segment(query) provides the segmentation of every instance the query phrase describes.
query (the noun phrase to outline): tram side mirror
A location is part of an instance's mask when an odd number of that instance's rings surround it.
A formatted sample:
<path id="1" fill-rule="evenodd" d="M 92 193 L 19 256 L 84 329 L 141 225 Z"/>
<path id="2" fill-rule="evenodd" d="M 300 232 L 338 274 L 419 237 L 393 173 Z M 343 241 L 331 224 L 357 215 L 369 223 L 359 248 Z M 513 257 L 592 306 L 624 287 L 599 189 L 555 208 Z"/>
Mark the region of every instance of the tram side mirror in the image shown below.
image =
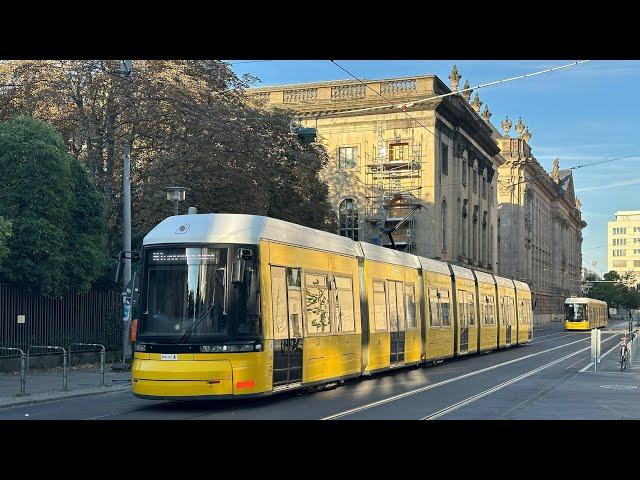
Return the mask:
<path id="1" fill-rule="evenodd" d="M 130 259 L 134 262 L 140 260 L 140 253 L 131 251 L 121 251 L 118 255 L 118 259 L 117 264 L 115 268 L 111 274 L 111 279 L 116 286 L 119 283 L 123 265 L 123 259 Z"/>
<path id="2" fill-rule="evenodd" d="M 244 283 L 245 265 L 245 260 L 237 256 L 233 261 L 232 266 L 232 283 L 234 286 L 238 286 Z"/>

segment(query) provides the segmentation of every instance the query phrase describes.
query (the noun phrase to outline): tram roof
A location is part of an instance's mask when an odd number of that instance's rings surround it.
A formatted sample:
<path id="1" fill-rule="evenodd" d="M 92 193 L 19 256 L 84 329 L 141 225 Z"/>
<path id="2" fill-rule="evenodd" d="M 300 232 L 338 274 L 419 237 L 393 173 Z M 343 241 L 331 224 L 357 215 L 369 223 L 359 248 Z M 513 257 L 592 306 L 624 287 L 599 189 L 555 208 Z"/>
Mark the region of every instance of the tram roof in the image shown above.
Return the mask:
<path id="1" fill-rule="evenodd" d="M 418 266 L 414 255 L 406 253 L 369 243 L 365 242 L 359 242 L 364 254 L 365 259 L 377 261 L 397 265 L 402 265 L 411 268 L 417 268 Z"/>
<path id="2" fill-rule="evenodd" d="M 459 278 L 463 278 L 473 280 L 475 280 L 472 270 L 471 270 L 467 268 L 451 264 L 451 268 L 455 277 Z"/>
<path id="3" fill-rule="evenodd" d="M 356 243 L 349 238 L 280 220 L 262 216 L 239 214 L 193 214 L 173 216 L 166 218 L 150 231 L 144 238 L 143 242 L 144 246 L 159 244 L 184 243 L 221 243 L 258 244 L 261 239 L 269 240 L 357 257 L 358 253 Z"/>
<path id="4" fill-rule="evenodd" d="M 473 273 L 474 273 L 476 278 L 479 283 L 487 283 L 493 285 L 497 284 L 496 283 L 496 282 L 493 275 L 485 272 L 474 270 L 473 269 Z"/>
<path id="5" fill-rule="evenodd" d="M 494 275 L 495 280 L 497 285 L 500 286 L 512 288 L 515 288 L 512 280 L 507 278 Z"/>
<path id="6" fill-rule="evenodd" d="M 515 283 L 516 290 L 523 291 L 531 291 L 530 288 L 527 283 L 522 282 L 517 280 L 513 280 L 514 285 Z"/>
<path id="7" fill-rule="evenodd" d="M 451 275 L 450 270 L 449 272 L 448 264 L 443 262 L 428 258 L 420 256 L 418 258 L 423 269 L 424 270 L 432 272 L 445 274 L 447 275 Z"/>
<path id="8" fill-rule="evenodd" d="M 586 297 L 570 297 L 565 300 L 565 304 L 570 303 L 570 304 L 575 303 L 585 303 L 592 302 L 597 303 L 606 304 L 606 302 L 599 300 Z"/>

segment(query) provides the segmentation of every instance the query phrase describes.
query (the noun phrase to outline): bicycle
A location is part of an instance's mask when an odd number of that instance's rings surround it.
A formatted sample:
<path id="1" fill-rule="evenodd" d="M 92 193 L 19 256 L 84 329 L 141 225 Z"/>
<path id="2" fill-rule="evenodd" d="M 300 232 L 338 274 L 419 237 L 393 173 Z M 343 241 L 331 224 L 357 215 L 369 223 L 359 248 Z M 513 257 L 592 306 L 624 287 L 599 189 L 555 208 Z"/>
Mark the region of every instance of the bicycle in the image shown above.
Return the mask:
<path id="1" fill-rule="evenodd" d="M 621 371 L 624 371 L 628 366 L 629 348 L 628 350 L 626 335 L 624 335 L 620 344 L 620 358 L 619 360 Z"/>

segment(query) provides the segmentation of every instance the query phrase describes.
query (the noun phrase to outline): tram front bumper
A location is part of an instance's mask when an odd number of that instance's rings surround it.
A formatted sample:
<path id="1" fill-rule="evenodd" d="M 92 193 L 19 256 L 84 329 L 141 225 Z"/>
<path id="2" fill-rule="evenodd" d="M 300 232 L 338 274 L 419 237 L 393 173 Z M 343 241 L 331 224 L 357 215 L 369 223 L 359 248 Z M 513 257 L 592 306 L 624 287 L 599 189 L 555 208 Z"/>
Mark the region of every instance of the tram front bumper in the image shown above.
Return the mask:
<path id="1" fill-rule="evenodd" d="M 135 359 L 132 366 L 132 388 L 135 395 L 146 398 L 182 397 L 233 396 L 233 373 L 231 361 L 225 360 L 197 361 L 183 360 L 172 361 Z"/>

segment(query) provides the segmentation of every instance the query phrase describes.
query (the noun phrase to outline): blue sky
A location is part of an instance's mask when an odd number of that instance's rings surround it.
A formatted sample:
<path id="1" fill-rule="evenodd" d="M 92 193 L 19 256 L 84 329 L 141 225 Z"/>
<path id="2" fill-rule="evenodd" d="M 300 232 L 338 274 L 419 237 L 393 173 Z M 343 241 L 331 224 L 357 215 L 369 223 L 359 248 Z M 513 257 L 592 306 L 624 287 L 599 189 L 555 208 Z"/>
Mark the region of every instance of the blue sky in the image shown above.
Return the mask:
<path id="1" fill-rule="evenodd" d="M 554 158 L 558 157 L 562 168 L 640 153 L 639 131 L 640 127 L 640 92 L 633 87 L 640 85 L 640 61 L 601 61 L 593 61 L 568 68 L 478 90 L 480 98 L 492 112 L 492 121 L 497 127 L 507 114 L 514 124 L 520 115 L 532 134 L 530 142 L 534 155 L 549 172 Z M 581 201 L 583 218 L 588 224 L 584 232 L 583 265 L 598 271 L 607 271 L 607 248 L 595 248 L 607 245 L 607 221 L 612 220 L 614 211 L 640 209 L 640 156 L 633 158 L 575 170 L 573 174 L 577 194 Z M 451 68 L 454 63 L 462 76 L 461 85 L 468 79 L 473 86 L 570 63 L 575 60 L 531 61 L 503 60 L 441 60 L 435 61 L 335 60 L 360 79 L 371 79 L 436 73 L 448 86 Z M 351 78 L 328 60 L 285 60 L 262 61 L 230 60 L 237 75 L 248 73 L 261 79 L 256 86 Z"/>

